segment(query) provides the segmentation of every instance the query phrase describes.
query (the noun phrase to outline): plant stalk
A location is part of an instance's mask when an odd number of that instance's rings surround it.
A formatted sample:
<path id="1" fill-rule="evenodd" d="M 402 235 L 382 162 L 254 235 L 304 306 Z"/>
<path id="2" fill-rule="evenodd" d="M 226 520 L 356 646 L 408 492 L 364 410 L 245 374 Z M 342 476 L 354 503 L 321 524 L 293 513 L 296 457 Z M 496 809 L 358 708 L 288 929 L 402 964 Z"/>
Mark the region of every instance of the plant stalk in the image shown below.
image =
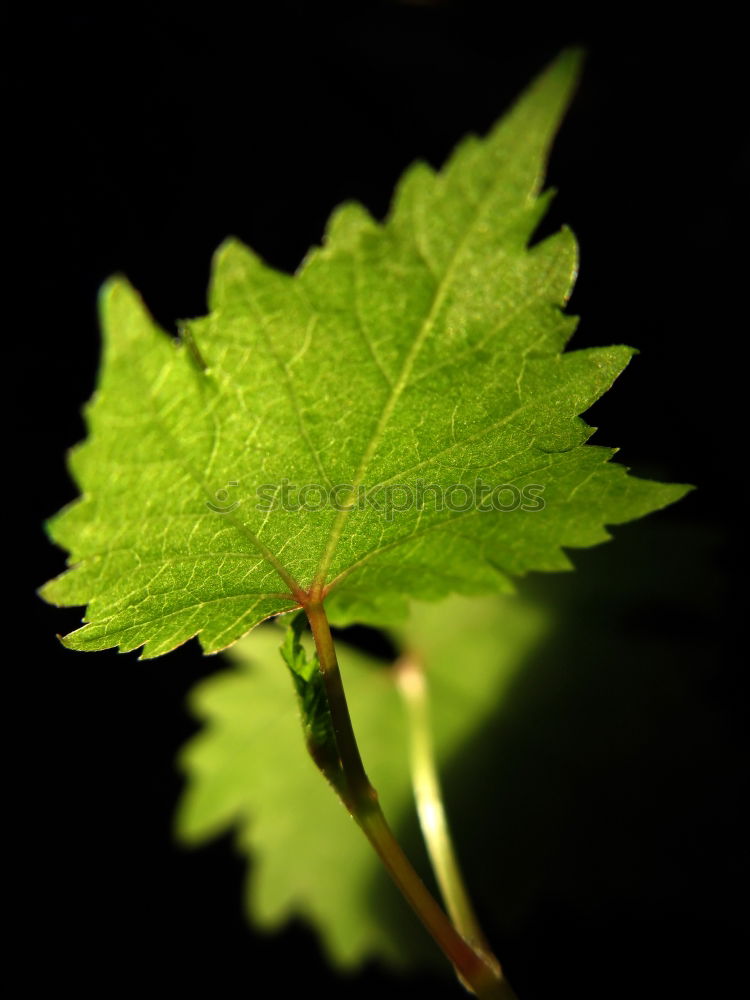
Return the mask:
<path id="1" fill-rule="evenodd" d="M 310 601 L 305 610 L 313 635 L 323 676 L 344 777 L 341 797 L 350 813 L 367 837 L 399 889 L 438 945 L 453 965 L 460 980 L 470 991 L 483 1000 L 515 1000 L 515 996 L 500 970 L 460 935 L 428 890 L 404 853 L 386 822 L 375 790 L 367 777 L 354 734 L 330 628 L 322 603 Z"/>
<path id="2" fill-rule="evenodd" d="M 420 824 L 432 866 L 445 904 L 452 921 L 459 933 L 492 964 L 498 964 L 481 929 L 468 894 L 453 844 L 447 820 L 435 758 L 429 715 L 429 695 L 423 664 L 417 655 L 411 653 L 404 656 L 394 665 L 397 687 L 403 698 L 408 718 L 412 782 Z"/>

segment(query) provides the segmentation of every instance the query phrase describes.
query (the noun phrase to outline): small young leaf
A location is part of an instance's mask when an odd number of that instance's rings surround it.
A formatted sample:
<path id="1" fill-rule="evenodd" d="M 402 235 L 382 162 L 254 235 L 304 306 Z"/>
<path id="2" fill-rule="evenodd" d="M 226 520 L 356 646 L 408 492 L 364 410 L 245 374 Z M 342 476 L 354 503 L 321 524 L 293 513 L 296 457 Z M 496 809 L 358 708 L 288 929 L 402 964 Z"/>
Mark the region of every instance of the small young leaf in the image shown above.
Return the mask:
<path id="1" fill-rule="evenodd" d="M 605 527 L 639 517 L 681 498 L 688 487 L 638 480 L 610 461 L 615 450 L 586 443 L 592 432 L 579 416 L 611 386 L 634 352 L 622 346 L 563 352 L 576 321 L 563 313 L 577 270 L 576 242 L 567 228 L 528 248 L 550 198 L 540 194 L 547 152 L 577 78 L 578 56 L 565 52 L 530 88 L 485 139 L 466 138 L 439 173 L 419 162 L 405 173 L 383 225 L 352 203 L 333 214 L 322 246 L 309 254 L 294 277 L 274 271 L 236 240 L 223 244 L 214 259 L 209 316 L 187 323 L 178 343 L 156 328 L 133 289 L 122 279 L 111 280 L 101 295 L 104 354 L 98 390 L 87 410 L 89 437 L 73 454 L 70 467 L 83 495 L 51 522 L 51 537 L 70 551 L 72 567 L 42 591 L 49 602 L 87 606 L 85 625 L 63 640 L 72 649 L 143 648 L 143 657 L 157 657 L 197 634 L 206 653 L 223 649 L 266 618 L 304 604 L 309 593 L 324 597 L 330 620 L 383 622 L 404 613 L 408 599 L 437 599 L 450 593 L 479 594 L 506 590 L 514 574 L 570 568 L 564 547 L 589 547 L 609 538 Z"/>
<path id="2" fill-rule="evenodd" d="M 308 751 L 317 765 L 334 787 L 340 788 L 343 776 L 327 697 L 316 651 L 309 655 L 302 643 L 301 637 L 306 627 L 306 619 L 303 613 L 297 613 L 287 629 L 284 641 L 280 649 L 283 658 L 291 673 L 298 697 L 303 731 Z"/>

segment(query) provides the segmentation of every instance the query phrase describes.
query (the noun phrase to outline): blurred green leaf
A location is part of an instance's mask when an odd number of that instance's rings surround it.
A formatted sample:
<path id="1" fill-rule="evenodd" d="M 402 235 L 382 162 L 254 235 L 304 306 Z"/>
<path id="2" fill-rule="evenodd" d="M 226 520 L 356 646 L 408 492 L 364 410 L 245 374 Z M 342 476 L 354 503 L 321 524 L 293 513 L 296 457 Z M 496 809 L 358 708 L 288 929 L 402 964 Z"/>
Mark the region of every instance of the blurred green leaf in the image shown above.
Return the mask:
<path id="1" fill-rule="evenodd" d="M 237 644 L 228 654 L 234 666 L 196 686 L 190 698 L 193 712 L 204 721 L 204 729 L 184 748 L 179 761 L 188 779 L 176 821 L 180 840 L 196 845 L 233 827 L 239 847 L 251 862 L 247 886 L 247 909 L 254 926 L 274 929 L 294 915 L 303 917 L 315 927 L 331 960 L 344 968 L 374 956 L 394 966 L 406 966 L 417 958 L 409 936 L 416 922 L 402 903 L 406 927 L 397 920 L 384 920 L 372 897 L 379 880 L 397 898 L 374 852 L 326 783 L 321 780 L 305 750 L 289 676 L 277 657 L 281 629 L 265 625 Z M 482 598 L 471 600 L 456 597 L 438 604 L 417 604 L 399 640 L 405 648 L 418 649 L 425 662 L 431 697 L 437 758 L 444 765 L 476 729 L 501 712 L 503 690 L 531 648 L 545 638 L 550 618 L 520 598 Z M 338 648 L 354 726 L 371 779 L 394 826 L 413 814 L 405 716 L 388 666 L 340 642 Z"/>

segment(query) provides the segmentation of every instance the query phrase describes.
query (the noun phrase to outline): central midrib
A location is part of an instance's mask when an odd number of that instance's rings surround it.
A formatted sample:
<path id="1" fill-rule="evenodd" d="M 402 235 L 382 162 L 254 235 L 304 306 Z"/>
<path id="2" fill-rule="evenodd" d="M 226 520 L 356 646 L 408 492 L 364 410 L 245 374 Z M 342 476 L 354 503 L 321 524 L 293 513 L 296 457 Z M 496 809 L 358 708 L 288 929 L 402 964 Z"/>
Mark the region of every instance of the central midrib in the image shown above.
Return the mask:
<path id="1" fill-rule="evenodd" d="M 489 197 L 477 206 L 474 215 L 457 245 L 446 269 L 436 288 L 428 314 L 423 321 L 404 362 L 401 372 L 390 393 L 371 438 L 364 452 L 353 481 L 350 496 L 355 495 L 362 484 L 370 462 L 382 439 L 391 417 L 406 387 L 418 355 L 433 326 L 451 283 L 458 262 L 467 242 L 487 203 Z M 313 589 L 322 591 L 340 539 L 351 509 L 341 509 L 333 525 L 313 580 Z"/>

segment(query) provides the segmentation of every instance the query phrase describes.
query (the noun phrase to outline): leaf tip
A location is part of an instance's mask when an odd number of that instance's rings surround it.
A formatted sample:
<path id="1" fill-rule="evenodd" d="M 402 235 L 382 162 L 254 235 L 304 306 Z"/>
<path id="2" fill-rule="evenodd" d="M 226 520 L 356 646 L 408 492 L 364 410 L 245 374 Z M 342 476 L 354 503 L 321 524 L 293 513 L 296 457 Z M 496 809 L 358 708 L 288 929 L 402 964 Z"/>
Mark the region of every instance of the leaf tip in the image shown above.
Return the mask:
<path id="1" fill-rule="evenodd" d="M 50 580 L 35 589 L 36 596 L 47 603 L 55 605 L 56 603 L 52 597 L 52 590 L 51 585 L 54 581 Z"/>
<path id="2" fill-rule="evenodd" d="M 582 72 L 585 54 L 583 47 L 572 46 L 564 49 L 544 67 L 532 81 L 526 93 L 521 95 L 520 101 L 522 104 L 526 97 L 540 98 L 543 104 L 551 103 L 559 106 L 560 115 L 568 104 L 579 82 Z"/>
<path id="3" fill-rule="evenodd" d="M 125 275 L 120 272 L 116 272 L 104 281 L 100 287 L 97 295 L 99 314 L 103 317 L 109 315 L 110 311 L 126 302 L 131 302 L 135 298 L 142 305 L 140 297 Z"/>
<path id="4" fill-rule="evenodd" d="M 234 286 L 246 286 L 249 276 L 264 266 L 259 256 L 236 236 L 229 236 L 222 241 L 213 253 L 211 263 L 208 302 L 211 310 L 221 311 L 229 290 Z"/>
<path id="5" fill-rule="evenodd" d="M 250 248 L 238 237 L 234 235 L 229 235 L 223 239 L 214 252 L 213 256 L 215 261 L 220 261 L 229 256 L 235 253 L 251 253 Z"/>
<path id="6" fill-rule="evenodd" d="M 559 66 L 562 72 L 575 78 L 579 77 L 583 67 L 586 57 L 586 48 L 582 45 L 572 45 L 563 49 L 558 56 L 552 63 L 553 66 Z"/>
<path id="7" fill-rule="evenodd" d="M 256 265 L 259 259 L 253 250 L 239 238 L 235 236 L 227 236 L 218 246 L 213 254 L 211 268 L 212 280 L 216 281 L 216 275 L 223 271 L 229 271 L 241 264 L 243 271 L 248 261 Z"/>
<path id="8" fill-rule="evenodd" d="M 564 49 L 546 66 L 537 79 L 536 83 L 541 86 L 549 85 L 551 89 L 555 90 L 565 96 L 565 103 L 569 101 L 581 78 L 586 55 L 585 49 L 581 46 L 572 46 Z"/>
<path id="9" fill-rule="evenodd" d="M 57 633 L 56 637 L 62 646 L 67 649 L 75 650 L 78 648 L 73 640 L 73 636 L 75 636 L 76 632 L 81 630 L 77 630 L 75 631 L 64 635 Z"/>

